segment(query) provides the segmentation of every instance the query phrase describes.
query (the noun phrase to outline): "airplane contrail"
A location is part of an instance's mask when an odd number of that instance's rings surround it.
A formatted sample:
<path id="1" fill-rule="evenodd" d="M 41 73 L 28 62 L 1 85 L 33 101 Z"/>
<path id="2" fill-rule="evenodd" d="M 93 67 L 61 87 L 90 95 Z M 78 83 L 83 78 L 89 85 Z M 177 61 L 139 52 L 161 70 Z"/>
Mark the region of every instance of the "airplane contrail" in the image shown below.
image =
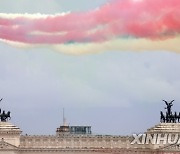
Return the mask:
<path id="1" fill-rule="evenodd" d="M 7 43 L 21 47 L 26 47 L 47 46 L 65 53 L 81 54 L 91 52 L 97 52 L 107 50 L 129 50 L 133 51 L 154 50 L 165 50 L 178 52 L 180 51 L 178 46 L 180 31 L 180 0 L 113 0 L 97 9 L 85 12 L 71 12 L 53 15 L 13 14 L 8 14 L 0 13 L 0 40 Z"/>

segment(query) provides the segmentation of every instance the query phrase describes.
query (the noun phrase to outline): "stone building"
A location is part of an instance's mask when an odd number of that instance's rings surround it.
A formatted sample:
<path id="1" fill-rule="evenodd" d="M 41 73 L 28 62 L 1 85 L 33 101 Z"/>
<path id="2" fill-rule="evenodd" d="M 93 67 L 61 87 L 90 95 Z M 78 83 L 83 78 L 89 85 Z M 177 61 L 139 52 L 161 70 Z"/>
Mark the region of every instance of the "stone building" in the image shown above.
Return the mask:
<path id="1" fill-rule="evenodd" d="M 64 123 L 56 131 L 55 135 L 50 136 L 46 135 L 32 136 L 34 135 L 22 135 L 21 129 L 6 120 L 5 115 L 8 117 L 5 111 L 2 115 L 0 112 L 1 123 L 0 121 L 0 154 L 64 154 L 105 154 L 149 154 L 180 154 L 180 123 L 163 122 L 149 129 L 143 134 L 132 135 L 128 136 L 108 135 L 94 135 L 91 131 L 91 126 L 69 126 Z"/>
<path id="2" fill-rule="evenodd" d="M 0 154 L 49 154 L 51 153 L 56 154 L 60 154 L 64 153 L 69 154 L 94 154 L 109 153 L 119 154 L 123 153 L 132 154 L 134 153 L 139 154 L 145 154 L 145 153 L 149 154 L 154 153 L 152 154 L 167 153 L 180 153 L 180 145 L 175 143 L 170 145 L 168 144 L 162 145 L 163 137 L 160 144 L 131 144 L 133 140 L 133 136 L 124 136 L 102 135 L 94 135 L 89 132 L 82 132 L 75 133 L 68 130 L 72 127 L 68 126 L 62 126 L 57 129 L 56 135 L 50 136 L 46 135 L 34 136 L 25 135 L 21 135 L 22 131 L 18 127 L 14 125 L 9 122 L 0 122 Z M 167 133 L 176 134 L 180 134 L 180 123 L 171 124 L 173 123 L 161 123 L 152 128 L 147 130 L 146 134 L 160 134 L 162 135 Z M 78 125 L 77 128 L 84 128 L 87 126 L 80 127 Z M 75 128 L 76 126 L 72 126 Z"/>

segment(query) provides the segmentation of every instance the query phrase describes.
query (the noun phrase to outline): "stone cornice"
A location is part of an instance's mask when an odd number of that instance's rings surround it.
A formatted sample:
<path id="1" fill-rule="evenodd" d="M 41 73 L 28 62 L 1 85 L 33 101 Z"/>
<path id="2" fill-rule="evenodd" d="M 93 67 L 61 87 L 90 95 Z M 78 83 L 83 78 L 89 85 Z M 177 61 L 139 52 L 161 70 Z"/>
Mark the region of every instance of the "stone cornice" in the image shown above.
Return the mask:
<path id="1" fill-rule="evenodd" d="M 7 133 L 14 132 L 12 133 L 17 133 L 21 134 L 22 131 L 20 130 L 21 129 L 16 126 L 8 122 L 0 122 L 0 133 L 9 132 Z"/>

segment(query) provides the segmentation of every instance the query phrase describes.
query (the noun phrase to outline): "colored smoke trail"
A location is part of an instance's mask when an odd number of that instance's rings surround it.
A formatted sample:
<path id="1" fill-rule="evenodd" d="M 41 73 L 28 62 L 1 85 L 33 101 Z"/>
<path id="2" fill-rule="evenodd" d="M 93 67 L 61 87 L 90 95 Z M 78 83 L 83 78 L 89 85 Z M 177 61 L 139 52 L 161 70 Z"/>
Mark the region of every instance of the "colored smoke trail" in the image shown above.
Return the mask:
<path id="1" fill-rule="evenodd" d="M 0 37 L 1 41 L 20 46 L 32 46 L 47 45 L 66 53 L 72 53 L 77 54 L 97 51 L 112 50 L 132 50 L 136 51 L 143 50 L 170 50 L 179 52 L 180 47 L 178 47 L 180 30 L 180 0 L 111 0 L 109 3 L 97 9 L 86 12 L 76 12 L 53 15 L 45 15 L 37 14 L 39 15 L 21 14 L 0 14 Z"/>

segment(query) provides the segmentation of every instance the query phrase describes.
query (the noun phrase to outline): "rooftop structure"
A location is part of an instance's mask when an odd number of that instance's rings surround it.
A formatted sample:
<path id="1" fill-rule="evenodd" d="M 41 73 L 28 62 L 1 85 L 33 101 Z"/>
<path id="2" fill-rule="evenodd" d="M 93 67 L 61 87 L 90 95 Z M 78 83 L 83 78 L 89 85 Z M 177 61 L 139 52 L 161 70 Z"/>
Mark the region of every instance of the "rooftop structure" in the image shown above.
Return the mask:
<path id="1" fill-rule="evenodd" d="M 91 126 L 70 126 L 68 125 L 66 120 L 65 115 L 64 108 L 63 111 L 63 125 L 58 128 L 57 127 L 56 134 L 59 135 L 72 134 L 77 135 L 75 134 L 79 135 L 77 134 L 82 135 L 87 135 L 92 133 L 91 130 Z"/>

